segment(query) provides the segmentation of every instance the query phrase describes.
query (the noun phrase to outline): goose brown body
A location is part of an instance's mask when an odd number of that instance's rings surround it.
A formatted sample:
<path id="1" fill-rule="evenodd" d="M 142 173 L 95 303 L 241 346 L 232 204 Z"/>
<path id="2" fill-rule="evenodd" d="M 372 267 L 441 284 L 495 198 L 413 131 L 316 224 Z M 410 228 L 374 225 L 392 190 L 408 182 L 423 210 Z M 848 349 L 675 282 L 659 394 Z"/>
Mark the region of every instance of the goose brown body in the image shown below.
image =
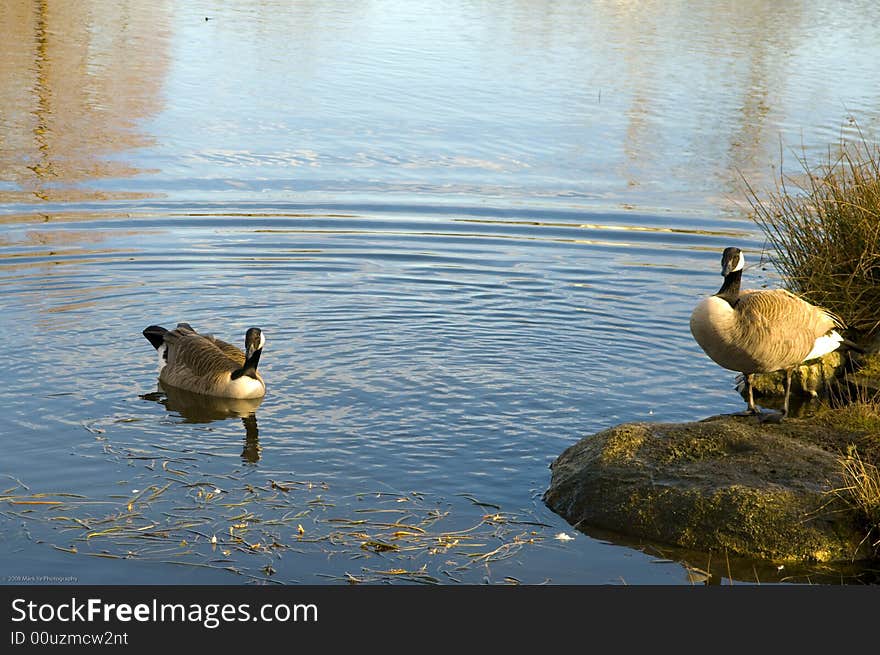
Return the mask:
<path id="1" fill-rule="evenodd" d="M 199 334 L 187 324 L 179 324 L 177 328 L 159 333 L 163 328 L 152 326 L 143 332 L 161 354 L 165 361 L 159 373 L 159 380 L 164 384 L 196 393 L 219 397 L 245 399 L 262 398 L 265 394 L 265 382 L 256 369 L 263 343 L 262 333 L 257 330 L 259 343 L 250 357 L 237 347 L 210 335 Z"/>
<path id="2" fill-rule="evenodd" d="M 829 334 L 840 324 L 831 314 L 782 289 L 772 290 L 743 291 L 733 304 L 717 296 L 706 298 L 695 308 L 690 323 L 692 333 L 696 341 L 711 359 L 724 368 L 744 373 L 770 372 L 795 366 L 806 360 L 813 350 L 817 340 Z"/>
<path id="3" fill-rule="evenodd" d="M 788 414 L 792 370 L 803 362 L 831 352 L 839 347 L 844 338 L 834 329 L 842 326 L 841 321 L 828 311 L 813 305 L 784 289 L 739 291 L 744 261 L 741 250 L 732 247 L 725 249 L 722 258 L 723 285 L 717 293 L 701 301 L 694 309 L 689 322 L 693 337 L 707 355 L 720 366 L 743 373 L 750 413 L 759 413 L 754 404 L 750 376 L 755 373 L 765 373 L 784 370 L 786 374 L 783 417 Z"/>

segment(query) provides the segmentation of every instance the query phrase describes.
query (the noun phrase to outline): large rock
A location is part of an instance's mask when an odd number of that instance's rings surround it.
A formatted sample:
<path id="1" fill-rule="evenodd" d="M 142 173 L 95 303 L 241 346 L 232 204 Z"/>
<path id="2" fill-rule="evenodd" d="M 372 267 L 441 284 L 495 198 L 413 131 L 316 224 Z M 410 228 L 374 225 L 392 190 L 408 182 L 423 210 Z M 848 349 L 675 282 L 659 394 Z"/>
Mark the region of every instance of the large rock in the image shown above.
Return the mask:
<path id="1" fill-rule="evenodd" d="M 755 418 L 720 416 L 693 423 L 673 424 L 640 423 L 624 424 L 584 438 L 561 454 L 552 465 L 551 483 L 543 498 L 546 504 L 576 527 L 604 529 L 657 542 L 663 542 L 700 550 L 716 550 L 781 562 L 849 561 L 871 557 L 865 528 L 856 511 L 831 491 L 843 487 L 838 454 L 851 439 L 834 426 L 793 418 L 779 424 L 759 423 Z"/>

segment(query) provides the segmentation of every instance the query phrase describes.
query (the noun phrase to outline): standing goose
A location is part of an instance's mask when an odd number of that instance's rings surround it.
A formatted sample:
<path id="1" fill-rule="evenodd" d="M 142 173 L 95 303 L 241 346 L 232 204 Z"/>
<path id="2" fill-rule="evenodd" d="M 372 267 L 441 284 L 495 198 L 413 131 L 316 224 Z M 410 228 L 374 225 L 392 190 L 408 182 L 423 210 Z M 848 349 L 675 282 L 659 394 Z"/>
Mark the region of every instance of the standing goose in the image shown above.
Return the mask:
<path id="1" fill-rule="evenodd" d="M 745 259 L 740 249 L 728 246 L 722 253 L 722 272 L 724 283 L 716 294 L 701 301 L 692 312 L 690 327 L 693 337 L 710 358 L 722 367 L 742 373 L 748 397 L 748 413 L 760 414 L 754 403 L 750 376 L 754 373 L 763 373 L 786 370 L 783 418 L 788 415 L 792 370 L 803 362 L 836 350 L 844 340 L 834 328 L 843 327 L 841 321 L 831 313 L 807 302 L 784 289 L 739 291 Z"/>
<path id="2" fill-rule="evenodd" d="M 160 359 L 159 381 L 164 384 L 196 393 L 225 398 L 246 399 L 262 398 L 265 394 L 265 383 L 256 369 L 266 340 L 259 328 L 253 327 L 247 330 L 245 337 L 245 352 L 230 344 L 211 336 L 198 334 L 189 324 L 181 323 L 174 329 L 170 330 L 154 325 L 145 328 L 143 334 L 158 351 Z"/>

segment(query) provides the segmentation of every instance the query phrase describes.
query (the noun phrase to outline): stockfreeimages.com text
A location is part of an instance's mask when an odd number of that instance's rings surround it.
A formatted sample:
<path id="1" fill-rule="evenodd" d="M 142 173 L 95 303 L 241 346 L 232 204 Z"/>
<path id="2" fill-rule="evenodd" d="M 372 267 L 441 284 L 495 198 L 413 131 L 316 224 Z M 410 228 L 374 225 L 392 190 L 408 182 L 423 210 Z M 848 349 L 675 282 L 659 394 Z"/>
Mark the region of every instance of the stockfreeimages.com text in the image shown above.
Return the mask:
<path id="1" fill-rule="evenodd" d="M 160 603 L 156 598 L 148 603 L 129 604 L 125 603 L 105 603 L 99 598 L 91 598 L 81 601 L 72 596 L 69 602 L 55 603 L 38 603 L 19 597 L 12 601 L 12 621 L 38 623 L 57 621 L 64 622 L 149 622 L 182 622 L 199 623 L 209 629 L 213 629 L 225 622 L 261 621 L 266 622 L 318 622 L 318 607 L 314 604 L 298 603 L 262 604 L 254 611 L 250 604 L 192 603 Z"/>

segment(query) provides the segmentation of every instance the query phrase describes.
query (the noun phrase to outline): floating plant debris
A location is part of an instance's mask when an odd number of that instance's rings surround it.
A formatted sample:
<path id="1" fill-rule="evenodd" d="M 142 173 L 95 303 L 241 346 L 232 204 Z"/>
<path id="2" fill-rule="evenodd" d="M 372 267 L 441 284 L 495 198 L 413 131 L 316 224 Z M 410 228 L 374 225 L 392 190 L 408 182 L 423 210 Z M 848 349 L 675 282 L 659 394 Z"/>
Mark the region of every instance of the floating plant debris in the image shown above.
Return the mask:
<path id="1" fill-rule="evenodd" d="M 468 494 L 456 494 L 470 503 L 453 502 L 418 492 L 369 491 L 338 497 L 326 482 L 319 480 L 237 479 L 235 475 L 204 473 L 198 470 L 199 458 L 182 449 L 177 458 L 169 450 L 119 449 L 106 440 L 102 445 L 105 456 L 138 464 L 143 471 L 126 483 L 132 493 L 94 498 L 63 492 L 36 492 L 15 478 L 16 485 L 0 492 L 0 514 L 23 520 L 37 537 L 28 538 L 74 557 L 81 556 L 156 562 L 207 569 L 243 577 L 245 581 L 281 583 L 298 582 L 284 577 L 284 559 L 305 554 L 366 564 L 339 575 L 316 570 L 315 577 L 350 584 L 389 582 L 428 584 L 475 582 L 489 576 L 489 567 L 545 540 L 544 524 Z M 498 575 L 500 583 L 519 584 L 518 577 Z M 381 565 L 366 565 L 367 560 L 376 560 Z"/>

